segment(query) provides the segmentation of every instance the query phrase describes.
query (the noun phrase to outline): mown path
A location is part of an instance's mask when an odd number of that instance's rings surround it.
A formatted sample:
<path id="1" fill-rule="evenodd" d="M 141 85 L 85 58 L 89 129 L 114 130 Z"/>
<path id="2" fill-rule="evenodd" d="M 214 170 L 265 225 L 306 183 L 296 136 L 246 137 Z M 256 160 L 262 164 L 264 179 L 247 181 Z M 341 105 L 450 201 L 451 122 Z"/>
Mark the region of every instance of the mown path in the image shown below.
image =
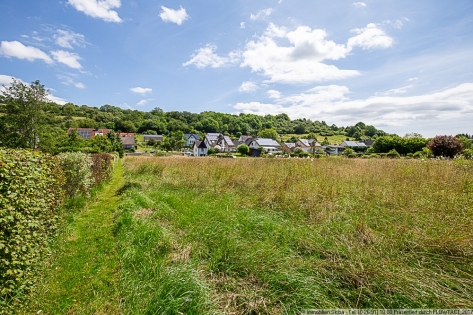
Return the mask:
<path id="1" fill-rule="evenodd" d="M 118 205 L 118 198 L 114 193 L 123 183 L 121 160 L 113 173 L 113 177 L 96 195 L 81 212 L 77 213 L 65 232 L 60 235 L 55 256 L 51 260 L 50 266 L 45 270 L 42 282 L 37 285 L 25 314 L 121 314 L 119 289 L 119 262 L 113 230 L 114 226 L 114 215 Z"/>

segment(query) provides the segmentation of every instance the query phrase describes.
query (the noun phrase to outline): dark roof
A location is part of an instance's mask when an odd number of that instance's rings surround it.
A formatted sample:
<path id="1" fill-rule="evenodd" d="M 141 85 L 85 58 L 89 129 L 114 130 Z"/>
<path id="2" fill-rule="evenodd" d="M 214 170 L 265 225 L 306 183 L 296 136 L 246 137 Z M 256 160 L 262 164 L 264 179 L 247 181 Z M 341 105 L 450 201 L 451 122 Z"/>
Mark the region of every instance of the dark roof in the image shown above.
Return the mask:
<path id="1" fill-rule="evenodd" d="M 198 146 L 198 148 L 207 148 L 206 143 L 205 145 L 205 141 L 201 141 Z"/>
<path id="2" fill-rule="evenodd" d="M 121 136 L 121 141 L 123 145 L 135 145 L 135 137 L 133 136 Z"/>
<path id="3" fill-rule="evenodd" d="M 188 139 L 189 138 L 191 137 L 189 136 L 195 136 L 193 137 L 197 140 L 200 140 L 200 138 L 198 134 L 184 134 L 184 137 Z"/>

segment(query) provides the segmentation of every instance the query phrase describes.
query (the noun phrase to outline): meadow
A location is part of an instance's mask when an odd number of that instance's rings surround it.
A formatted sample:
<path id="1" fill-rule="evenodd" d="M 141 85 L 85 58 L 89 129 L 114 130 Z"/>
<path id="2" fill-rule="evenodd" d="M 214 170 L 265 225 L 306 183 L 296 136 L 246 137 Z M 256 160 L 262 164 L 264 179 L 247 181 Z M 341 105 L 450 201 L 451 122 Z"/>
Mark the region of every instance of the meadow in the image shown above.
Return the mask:
<path id="1" fill-rule="evenodd" d="M 473 181 L 471 164 L 458 165 L 450 161 L 327 158 L 319 159 L 226 159 L 179 157 L 127 157 L 124 162 L 124 183 L 118 191 L 119 207 L 116 213 L 114 230 L 120 264 L 118 285 L 124 314 L 295 314 L 301 309 L 333 308 L 473 308 Z"/>

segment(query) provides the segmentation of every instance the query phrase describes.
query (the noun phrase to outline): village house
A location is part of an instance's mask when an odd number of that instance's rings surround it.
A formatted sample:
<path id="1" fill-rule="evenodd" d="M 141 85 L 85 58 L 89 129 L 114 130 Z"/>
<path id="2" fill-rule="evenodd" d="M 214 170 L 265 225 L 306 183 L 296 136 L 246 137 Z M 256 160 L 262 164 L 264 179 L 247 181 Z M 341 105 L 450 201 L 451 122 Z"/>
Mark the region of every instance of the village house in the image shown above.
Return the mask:
<path id="1" fill-rule="evenodd" d="M 193 155 L 197 157 L 198 156 L 207 156 L 208 154 L 208 148 L 205 141 L 202 141 L 196 140 L 193 145 L 192 149 L 193 151 Z"/>
<path id="2" fill-rule="evenodd" d="M 263 151 L 269 154 L 273 154 L 276 153 L 281 152 L 281 148 L 280 144 L 276 141 L 272 139 L 266 138 L 257 138 L 259 139 L 254 139 L 250 142 L 249 146 L 250 150 L 250 155 L 256 157 L 260 156 Z"/>
<path id="3" fill-rule="evenodd" d="M 67 132 L 69 135 L 72 130 L 73 130 L 77 131 L 78 135 L 82 137 L 82 138 L 86 140 L 90 140 L 91 138 L 99 135 L 102 136 L 106 136 L 109 132 L 113 132 L 113 130 L 109 129 L 89 128 L 68 128 Z"/>
<path id="4" fill-rule="evenodd" d="M 236 152 L 236 148 L 234 144 L 234 143 L 229 136 L 226 136 L 220 135 L 217 141 L 217 145 L 220 146 L 220 151 L 223 152 Z"/>
<path id="5" fill-rule="evenodd" d="M 197 134 L 184 134 L 183 137 L 183 139 L 185 142 L 184 146 L 187 147 L 193 147 L 195 141 L 200 140 L 200 136 Z"/>
<path id="6" fill-rule="evenodd" d="M 67 132 L 69 135 L 72 130 L 77 131 L 78 135 L 84 139 L 89 141 L 92 137 L 99 136 L 106 136 L 110 132 L 114 131 L 110 129 L 88 128 L 69 128 Z M 119 136 L 125 150 L 135 149 L 135 133 L 116 133 L 117 136 Z"/>
<path id="7" fill-rule="evenodd" d="M 359 149 L 367 148 L 367 146 L 364 142 L 348 141 L 344 141 L 339 145 L 345 148 L 349 147 L 350 148 L 354 149 L 361 148 Z"/>
<path id="8" fill-rule="evenodd" d="M 311 149 L 315 151 L 314 152 L 318 149 L 321 149 L 322 146 L 316 141 L 313 139 L 298 139 L 295 146 L 300 148 L 305 152 L 311 152 Z"/>

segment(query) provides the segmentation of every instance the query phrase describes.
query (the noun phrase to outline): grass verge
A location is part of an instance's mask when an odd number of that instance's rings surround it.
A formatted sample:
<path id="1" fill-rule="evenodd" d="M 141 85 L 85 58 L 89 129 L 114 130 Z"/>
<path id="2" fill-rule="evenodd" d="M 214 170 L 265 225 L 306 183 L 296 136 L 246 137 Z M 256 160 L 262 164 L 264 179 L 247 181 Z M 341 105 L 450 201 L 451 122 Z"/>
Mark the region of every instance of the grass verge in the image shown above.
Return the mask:
<path id="1" fill-rule="evenodd" d="M 32 293 L 28 307 L 21 312 L 27 314 L 121 314 L 119 287 L 119 263 L 113 231 L 114 225 L 114 215 L 118 205 L 118 198 L 115 194 L 116 188 L 122 185 L 122 166 L 120 161 L 113 174 L 112 180 L 96 191 L 93 199 L 88 202 L 82 197 L 77 197 L 69 201 L 66 211 L 72 211 L 65 226 L 64 232 L 60 234 L 53 256 L 43 267 L 42 281 L 37 284 Z"/>

